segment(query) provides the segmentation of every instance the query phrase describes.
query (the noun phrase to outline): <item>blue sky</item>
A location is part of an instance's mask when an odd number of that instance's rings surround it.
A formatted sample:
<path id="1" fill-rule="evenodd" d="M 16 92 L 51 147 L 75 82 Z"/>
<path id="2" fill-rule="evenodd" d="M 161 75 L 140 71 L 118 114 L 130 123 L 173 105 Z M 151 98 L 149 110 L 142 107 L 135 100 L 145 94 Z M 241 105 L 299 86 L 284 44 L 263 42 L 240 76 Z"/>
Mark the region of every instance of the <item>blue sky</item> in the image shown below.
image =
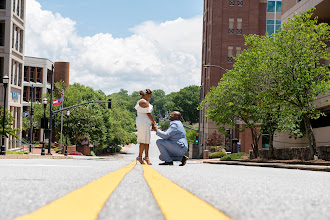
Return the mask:
<path id="1" fill-rule="evenodd" d="M 108 94 L 124 89 L 130 92 L 145 89 L 163 89 L 166 93 L 175 92 L 189 85 L 200 85 L 201 74 L 202 34 L 202 0 L 93 0 L 29 0 L 26 7 L 25 40 L 25 55 L 29 56 L 45 58 L 55 62 L 60 61 L 70 62 L 70 84 L 76 82 L 103 91 Z"/>
<path id="2" fill-rule="evenodd" d="M 68 17 L 75 21 L 78 33 L 82 36 L 92 36 L 98 33 L 110 33 L 115 37 L 126 37 L 131 35 L 130 29 L 139 24 L 146 21 L 162 22 L 174 20 L 180 17 L 184 19 L 190 18 L 198 15 L 202 15 L 203 0 L 39 0 L 38 2 L 42 5 L 42 9 L 51 11 L 54 13 L 59 13 L 64 17 Z"/>

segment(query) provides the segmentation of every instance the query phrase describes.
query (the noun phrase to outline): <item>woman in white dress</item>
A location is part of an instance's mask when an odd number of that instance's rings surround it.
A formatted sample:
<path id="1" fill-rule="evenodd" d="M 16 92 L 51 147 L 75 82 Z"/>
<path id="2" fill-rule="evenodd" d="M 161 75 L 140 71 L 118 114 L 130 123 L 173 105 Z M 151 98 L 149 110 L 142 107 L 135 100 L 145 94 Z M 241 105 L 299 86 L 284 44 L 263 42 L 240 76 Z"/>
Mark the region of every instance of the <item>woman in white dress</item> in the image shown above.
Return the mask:
<path id="1" fill-rule="evenodd" d="M 153 106 L 148 102 L 151 98 L 153 92 L 149 89 L 145 89 L 140 91 L 141 98 L 140 99 L 137 103 L 135 107 L 136 111 L 137 109 L 137 114 L 136 123 L 138 134 L 139 151 L 139 156 L 135 159 L 138 161 L 142 164 L 143 164 L 143 160 L 149 165 L 151 165 L 148 154 L 149 152 L 149 147 L 151 130 L 151 126 L 155 127 L 156 123 L 152 115 Z M 144 151 L 145 152 L 145 156 L 143 159 L 142 157 Z"/>

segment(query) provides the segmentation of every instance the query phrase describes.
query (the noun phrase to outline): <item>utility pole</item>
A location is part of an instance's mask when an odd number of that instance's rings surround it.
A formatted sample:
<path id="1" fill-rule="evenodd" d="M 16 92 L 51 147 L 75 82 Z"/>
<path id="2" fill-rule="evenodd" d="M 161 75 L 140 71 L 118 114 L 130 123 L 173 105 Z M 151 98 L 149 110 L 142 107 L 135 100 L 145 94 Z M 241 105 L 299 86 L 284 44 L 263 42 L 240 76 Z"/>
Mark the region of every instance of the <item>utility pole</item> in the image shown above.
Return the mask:
<path id="1" fill-rule="evenodd" d="M 53 98 L 54 76 L 54 64 L 52 64 L 51 81 L 51 92 L 50 96 L 51 94 L 50 101 L 50 111 L 49 128 L 49 136 L 48 153 L 46 154 L 51 155 L 51 150 L 52 134 L 52 126 L 53 110 L 52 112 Z"/>
<path id="2" fill-rule="evenodd" d="M 34 115 L 33 106 L 33 92 L 34 88 L 33 83 L 30 89 L 30 97 L 31 101 L 30 114 L 30 143 L 29 152 L 32 152 L 32 143 L 33 139 L 32 141 L 33 137 L 32 138 L 33 134 L 33 113 Z"/>

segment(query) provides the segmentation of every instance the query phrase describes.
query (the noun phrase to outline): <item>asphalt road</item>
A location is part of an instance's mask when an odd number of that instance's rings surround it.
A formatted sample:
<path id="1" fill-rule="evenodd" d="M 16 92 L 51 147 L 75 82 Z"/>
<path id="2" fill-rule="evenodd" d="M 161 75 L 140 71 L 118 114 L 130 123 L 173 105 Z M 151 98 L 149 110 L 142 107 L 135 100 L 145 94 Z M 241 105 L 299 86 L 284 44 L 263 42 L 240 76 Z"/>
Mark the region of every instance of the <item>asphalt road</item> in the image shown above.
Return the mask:
<path id="1" fill-rule="evenodd" d="M 189 161 L 185 167 L 179 167 L 177 162 L 174 166 L 159 166 L 158 149 L 154 141 L 158 138 L 153 134 L 150 149 L 150 156 L 153 163 L 152 167 L 165 177 L 207 202 L 233 219 L 241 220 L 252 219 L 267 219 L 271 220 L 278 219 L 330 219 L 330 172 L 323 172 L 254 167 L 204 164 L 197 161 Z M 134 145 L 129 149 L 124 149 L 127 154 L 105 159 L 76 158 L 72 160 L 49 160 L 45 159 L 27 160 L 0 160 L 0 220 L 7 220 L 27 214 L 111 172 L 119 169 L 131 163 L 137 155 L 138 146 Z M 142 166 L 138 164 L 124 178 L 120 184 L 112 194 L 99 215 L 99 219 L 165 219 L 158 206 L 143 176 Z"/>

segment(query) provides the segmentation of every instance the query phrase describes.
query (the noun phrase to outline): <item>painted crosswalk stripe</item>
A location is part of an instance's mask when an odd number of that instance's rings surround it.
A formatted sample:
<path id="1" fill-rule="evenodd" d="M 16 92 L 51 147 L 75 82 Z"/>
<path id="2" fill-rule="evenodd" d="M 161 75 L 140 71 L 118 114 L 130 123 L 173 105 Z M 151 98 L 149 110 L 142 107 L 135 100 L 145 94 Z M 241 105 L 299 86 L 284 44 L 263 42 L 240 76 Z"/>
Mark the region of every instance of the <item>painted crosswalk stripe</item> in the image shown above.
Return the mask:
<path id="1" fill-rule="evenodd" d="M 211 220 L 215 219 L 220 220 L 227 220 L 231 219 L 218 210 L 202 200 L 177 185 L 161 175 L 155 170 L 147 165 L 143 165 L 144 172 L 144 176 L 160 208 L 164 215 L 167 220 L 182 219 L 204 219 Z"/>
<path id="2" fill-rule="evenodd" d="M 129 165 L 114 172 L 112 172 L 92 182 L 81 188 L 76 190 L 57 200 L 49 204 L 30 214 L 18 218 L 16 219 L 23 220 L 37 219 L 58 220 L 64 220 L 68 219 L 72 220 L 76 219 L 83 220 L 88 220 L 97 219 L 98 214 L 101 210 L 111 194 L 116 188 L 127 173 L 135 166 L 136 162 L 134 162 Z"/>

